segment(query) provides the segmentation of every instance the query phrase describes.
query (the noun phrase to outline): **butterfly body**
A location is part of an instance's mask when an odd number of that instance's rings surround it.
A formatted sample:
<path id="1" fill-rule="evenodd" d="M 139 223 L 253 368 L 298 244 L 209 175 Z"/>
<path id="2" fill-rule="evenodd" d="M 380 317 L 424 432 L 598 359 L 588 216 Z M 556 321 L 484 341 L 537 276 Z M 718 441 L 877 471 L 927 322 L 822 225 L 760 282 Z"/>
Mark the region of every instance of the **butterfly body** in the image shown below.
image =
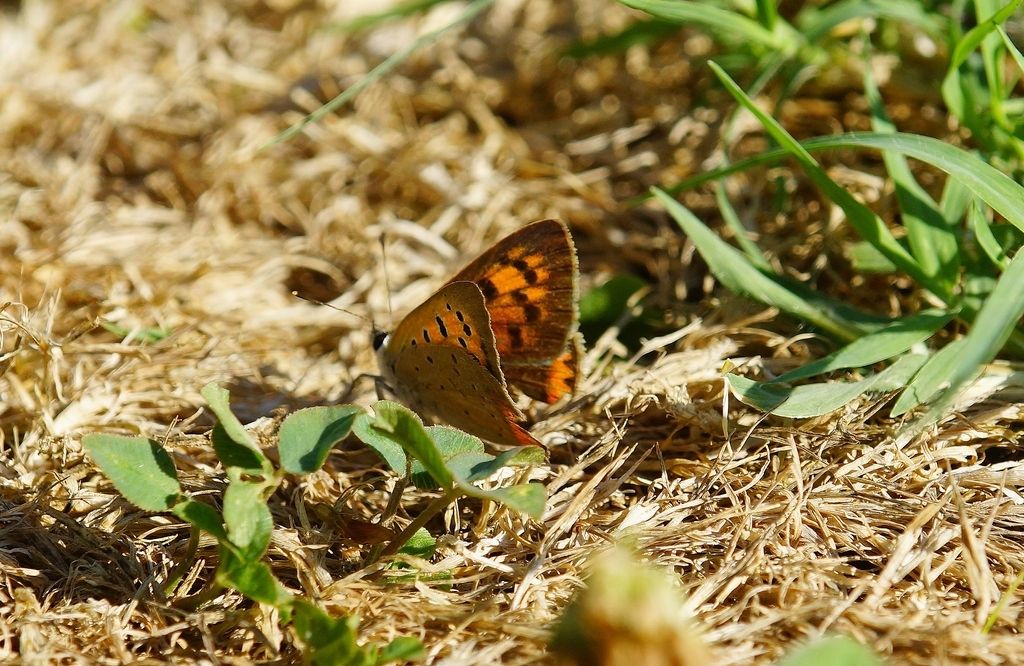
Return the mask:
<path id="1" fill-rule="evenodd" d="M 560 221 L 546 220 L 528 225 L 495 244 L 403 319 L 390 335 L 374 337 L 382 378 L 400 400 L 426 417 L 445 422 L 494 443 L 517 445 L 540 444 L 518 423 L 523 417 L 508 391 L 508 383 L 534 398 L 550 403 L 575 390 L 581 347 L 576 333 L 577 269 L 575 250 L 567 229 Z"/>

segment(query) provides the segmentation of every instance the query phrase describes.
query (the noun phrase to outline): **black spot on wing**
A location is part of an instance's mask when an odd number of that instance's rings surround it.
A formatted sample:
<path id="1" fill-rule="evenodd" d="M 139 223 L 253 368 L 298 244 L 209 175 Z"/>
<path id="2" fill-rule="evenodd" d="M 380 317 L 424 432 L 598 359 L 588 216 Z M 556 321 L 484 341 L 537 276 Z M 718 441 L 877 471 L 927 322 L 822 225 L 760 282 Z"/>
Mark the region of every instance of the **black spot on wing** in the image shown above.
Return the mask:
<path id="1" fill-rule="evenodd" d="M 499 293 L 497 288 L 490 278 L 485 278 L 478 283 L 478 285 L 486 299 L 484 300 L 490 300 L 496 297 Z"/>
<path id="2" fill-rule="evenodd" d="M 447 329 L 441 317 L 439 315 L 435 317 L 435 321 L 438 327 L 438 329 L 443 338 L 447 338 L 448 334 Z"/>
<path id="3" fill-rule="evenodd" d="M 511 325 L 506 328 L 510 339 L 510 343 L 513 348 L 519 349 L 523 347 L 524 342 L 521 328 L 517 325 Z"/>
<path id="4" fill-rule="evenodd" d="M 533 323 L 539 320 L 541 315 L 541 309 L 537 306 L 531 303 L 526 303 L 523 307 L 525 320 L 530 323 Z"/>
<path id="5" fill-rule="evenodd" d="M 529 285 L 533 285 L 537 283 L 538 279 L 538 275 L 535 270 L 529 269 L 525 271 L 524 270 L 523 275 L 525 280 Z"/>
<path id="6" fill-rule="evenodd" d="M 431 342 L 431 340 L 428 332 L 426 328 L 422 330 L 422 335 L 424 342 L 429 343 Z"/>

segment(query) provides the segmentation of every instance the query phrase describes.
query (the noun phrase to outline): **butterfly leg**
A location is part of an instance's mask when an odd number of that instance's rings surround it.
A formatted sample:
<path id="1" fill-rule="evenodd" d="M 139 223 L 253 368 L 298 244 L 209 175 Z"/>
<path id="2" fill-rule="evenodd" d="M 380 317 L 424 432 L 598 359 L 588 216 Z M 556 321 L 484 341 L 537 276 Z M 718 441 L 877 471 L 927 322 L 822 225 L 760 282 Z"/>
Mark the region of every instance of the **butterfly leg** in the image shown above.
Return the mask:
<path id="1" fill-rule="evenodd" d="M 341 403 L 350 400 L 357 386 L 365 380 L 372 379 L 377 390 L 377 395 L 380 396 L 380 386 L 384 379 L 379 375 L 371 373 L 361 373 L 352 379 L 347 390 L 340 399 Z"/>

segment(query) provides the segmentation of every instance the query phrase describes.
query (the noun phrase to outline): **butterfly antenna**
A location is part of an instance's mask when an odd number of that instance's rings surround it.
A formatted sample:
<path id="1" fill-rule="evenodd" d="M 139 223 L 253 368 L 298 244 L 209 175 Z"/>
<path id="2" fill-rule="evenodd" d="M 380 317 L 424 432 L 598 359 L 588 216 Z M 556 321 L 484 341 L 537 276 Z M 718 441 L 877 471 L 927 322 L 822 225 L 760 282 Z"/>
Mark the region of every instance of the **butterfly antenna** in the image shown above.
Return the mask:
<path id="1" fill-rule="evenodd" d="M 386 240 L 385 233 L 381 233 L 379 240 L 381 251 L 383 276 L 386 293 L 385 295 L 389 320 L 393 320 L 393 313 L 391 299 L 391 294 L 390 275 L 388 267 L 387 259 Z"/>
<path id="2" fill-rule="evenodd" d="M 372 319 L 349 310 L 335 306 L 331 304 L 302 295 L 298 291 L 292 290 L 291 295 L 307 302 L 330 308 L 339 312 L 347 314 L 362 320 L 368 323 L 373 327 L 374 325 Z"/>

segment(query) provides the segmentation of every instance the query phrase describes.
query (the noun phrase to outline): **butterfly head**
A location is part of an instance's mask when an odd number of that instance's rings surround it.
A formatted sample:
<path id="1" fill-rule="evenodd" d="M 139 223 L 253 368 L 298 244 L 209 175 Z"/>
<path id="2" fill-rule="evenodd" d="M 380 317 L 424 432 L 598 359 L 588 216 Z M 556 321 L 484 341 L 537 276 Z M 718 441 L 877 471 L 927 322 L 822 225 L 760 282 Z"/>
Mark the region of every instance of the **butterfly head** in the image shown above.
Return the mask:
<path id="1" fill-rule="evenodd" d="M 386 331 L 374 329 L 372 335 L 372 345 L 375 352 L 379 352 L 387 344 L 390 334 Z"/>

